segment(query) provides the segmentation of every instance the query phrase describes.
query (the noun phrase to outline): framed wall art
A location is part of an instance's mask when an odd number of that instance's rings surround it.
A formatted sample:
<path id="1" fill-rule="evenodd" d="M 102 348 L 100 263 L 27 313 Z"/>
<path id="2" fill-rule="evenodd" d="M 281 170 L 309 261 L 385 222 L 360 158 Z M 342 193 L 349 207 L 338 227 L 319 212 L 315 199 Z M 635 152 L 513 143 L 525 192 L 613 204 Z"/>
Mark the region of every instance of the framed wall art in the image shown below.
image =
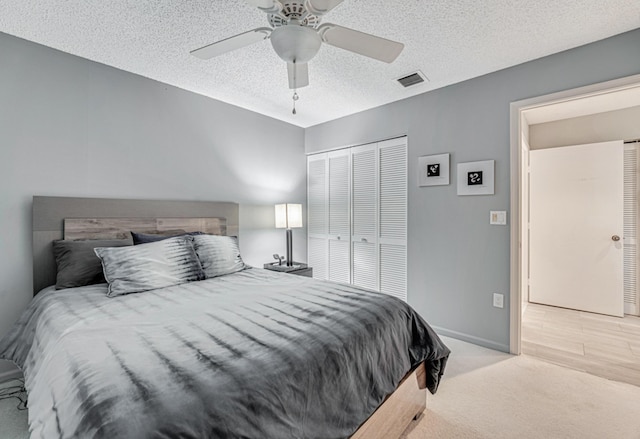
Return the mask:
<path id="1" fill-rule="evenodd" d="M 487 160 L 485 161 L 459 163 L 457 170 L 457 195 L 494 195 L 494 184 L 495 160 Z"/>
<path id="2" fill-rule="evenodd" d="M 425 186 L 448 185 L 450 182 L 449 176 L 450 160 L 450 154 L 442 154 L 418 157 L 418 186 Z"/>

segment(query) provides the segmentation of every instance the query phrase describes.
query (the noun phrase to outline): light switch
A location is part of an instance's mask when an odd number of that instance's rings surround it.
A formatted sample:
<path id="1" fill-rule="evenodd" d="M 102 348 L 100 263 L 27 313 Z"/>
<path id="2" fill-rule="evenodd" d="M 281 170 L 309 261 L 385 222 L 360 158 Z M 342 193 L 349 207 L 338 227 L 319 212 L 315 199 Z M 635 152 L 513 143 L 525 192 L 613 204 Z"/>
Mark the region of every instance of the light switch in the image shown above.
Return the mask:
<path id="1" fill-rule="evenodd" d="M 506 225 L 507 223 L 507 215 L 506 211 L 490 211 L 490 224 L 493 225 Z"/>

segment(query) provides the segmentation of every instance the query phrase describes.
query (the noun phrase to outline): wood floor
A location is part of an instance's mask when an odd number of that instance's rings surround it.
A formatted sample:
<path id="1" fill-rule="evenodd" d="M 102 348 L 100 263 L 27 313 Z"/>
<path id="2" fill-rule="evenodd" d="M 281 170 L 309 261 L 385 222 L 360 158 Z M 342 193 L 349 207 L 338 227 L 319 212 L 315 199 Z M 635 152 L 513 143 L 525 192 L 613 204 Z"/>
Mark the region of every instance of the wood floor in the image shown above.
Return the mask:
<path id="1" fill-rule="evenodd" d="M 640 317 L 627 316 L 620 318 L 529 303 L 524 313 L 522 325 L 522 352 L 553 363 L 584 371 L 598 376 L 640 386 Z"/>

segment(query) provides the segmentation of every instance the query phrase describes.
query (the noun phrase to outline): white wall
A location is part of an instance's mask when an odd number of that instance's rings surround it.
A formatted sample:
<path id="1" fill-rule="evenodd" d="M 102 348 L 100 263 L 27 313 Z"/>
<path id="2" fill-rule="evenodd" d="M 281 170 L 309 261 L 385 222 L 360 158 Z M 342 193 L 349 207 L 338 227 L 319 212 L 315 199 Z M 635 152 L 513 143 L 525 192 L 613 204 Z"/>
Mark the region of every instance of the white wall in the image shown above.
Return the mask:
<path id="1" fill-rule="evenodd" d="M 545 123 L 530 125 L 530 145 L 532 150 L 600 142 L 619 140 L 631 140 L 640 139 L 640 106 L 623 109 Z"/>
<path id="2" fill-rule="evenodd" d="M 345 146 L 362 144 L 407 134 L 409 144 L 408 301 L 418 312 L 443 333 L 501 350 L 509 351 L 510 217 L 508 226 L 489 226 L 489 210 L 510 210 L 510 103 L 516 101 L 640 73 L 640 29 L 617 36 L 373 109 L 309 128 L 305 132 L 307 153 Z M 495 195 L 462 197 L 456 195 L 456 163 L 489 159 L 495 159 Z M 417 160 L 419 156 L 451 152 L 451 186 L 417 187 Z M 492 295 L 495 291 L 505 294 L 504 310 L 492 307 Z"/>
<path id="3" fill-rule="evenodd" d="M 274 229 L 273 204 L 280 202 L 306 203 L 306 164 L 303 129 L 246 110 L 0 33 L 0 257 L 0 338 L 32 299 L 31 242 L 31 200 L 33 195 L 228 201 L 240 202 L 240 237 L 243 256 L 249 264 L 259 265 L 270 260 L 274 252 L 285 253 L 285 231 Z M 306 261 L 306 230 L 300 229 L 295 232 L 295 260 Z M 7 366 L 0 364 L 0 375 Z"/>

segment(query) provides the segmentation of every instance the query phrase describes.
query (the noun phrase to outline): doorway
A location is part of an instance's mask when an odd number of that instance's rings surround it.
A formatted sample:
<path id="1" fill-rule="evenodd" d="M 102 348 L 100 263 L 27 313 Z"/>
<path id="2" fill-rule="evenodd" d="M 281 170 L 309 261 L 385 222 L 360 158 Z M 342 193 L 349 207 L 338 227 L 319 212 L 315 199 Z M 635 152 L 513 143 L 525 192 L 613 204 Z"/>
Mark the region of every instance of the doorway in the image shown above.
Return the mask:
<path id="1" fill-rule="evenodd" d="M 640 323 L 640 317 L 617 318 L 608 329 L 605 316 L 578 311 L 566 310 L 562 308 L 529 304 L 529 230 L 528 225 L 530 217 L 529 206 L 529 152 L 532 143 L 540 143 L 539 131 L 536 136 L 535 127 L 545 123 L 547 127 L 563 121 L 575 122 L 582 118 L 594 117 L 600 114 L 611 114 L 622 109 L 636 107 L 640 110 L 640 74 L 632 77 L 555 94 L 513 103 L 511 107 L 512 120 L 511 143 L 511 213 L 512 217 L 511 244 L 511 352 L 519 355 L 523 350 L 523 331 L 528 339 L 532 330 L 546 328 L 546 332 L 555 327 L 558 331 L 558 339 L 564 341 L 565 350 L 576 349 L 585 360 L 584 352 L 597 350 L 598 346 L 579 347 L 580 340 L 571 340 L 571 331 L 584 330 L 588 333 L 621 331 L 618 340 L 610 341 L 600 340 L 608 349 L 601 347 L 599 355 L 608 350 L 607 354 L 621 360 L 628 351 L 631 355 L 627 363 L 635 366 L 640 386 L 640 370 L 635 364 L 640 363 L 640 344 L 630 344 L 625 334 L 633 333 L 632 341 L 640 341 Z M 620 139 L 621 137 L 607 138 L 605 133 L 600 132 L 595 134 L 595 141 L 591 138 L 594 134 L 588 130 L 568 130 L 557 137 L 558 146 Z M 549 348 L 560 352 L 560 356 L 566 354 L 556 345 Z M 588 364 L 598 364 L 591 358 L 586 358 Z M 532 346 L 525 342 L 525 347 L 531 350 Z M 587 136 L 587 141 L 582 141 L 581 136 Z M 625 313 L 631 308 L 625 304 Z M 630 294 L 626 290 L 625 299 Z M 637 299 L 637 287 L 634 292 Z M 583 370 L 587 368 L 583 363 Z"/>

